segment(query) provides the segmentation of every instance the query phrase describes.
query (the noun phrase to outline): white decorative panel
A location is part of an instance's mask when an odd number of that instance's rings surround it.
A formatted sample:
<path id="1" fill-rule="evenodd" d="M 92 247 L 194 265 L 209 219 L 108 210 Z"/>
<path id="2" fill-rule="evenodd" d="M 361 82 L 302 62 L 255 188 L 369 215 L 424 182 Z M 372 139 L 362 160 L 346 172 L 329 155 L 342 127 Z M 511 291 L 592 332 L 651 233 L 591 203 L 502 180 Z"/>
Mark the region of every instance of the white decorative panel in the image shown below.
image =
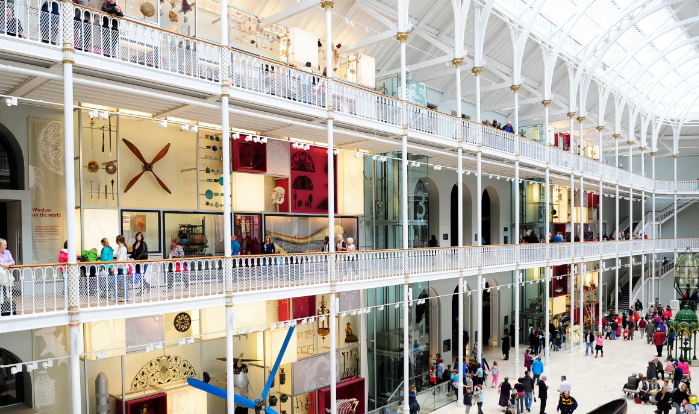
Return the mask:
<path id="1" fill-rule="evenodd" d="M 290 173 L 290 152 L 289 141 L 269 140 L 267 144 L 267 173 L 273 175 L 289 177 Z"/>
<path id="2" fill-rule="evenodd" d="M 84 222 L 84 249 L 89 250 L 93 248 L 97 249 L 98 255 L 101 250 L 101 239 L 105 237 L 109 240 L 111 246 L 116 247 L 116 237 L 120 234 L 120 228 L 119 213 L 117 209 L 94 209 L 86 208 L 83 210 Z M 127 240 L 127 244 L 132 243 L 132 240 Z"/>
<path id="3" fill-rule="evenodd" d="M 237 173 L 233 173 L 231 178 L 232 192 L 232 209 L 236 211 L 253 212 L 264 211 L 264 180 L 264 175 L 260 174 Z"/>
<path id="4" fill-rule="evenodd" d="M 361 215 L 364 211 L 364 191 L 363 158 L 356 158 L 352 152 L 342 151 L 337 155 L 337 186 L 338 214 L 351 215 Z"/>
<path id="5" fill-rule="evenodd" d="M 312 67 L 314 68 L 318 67 L 318 60 L 319 56 L 317 44 L 318 40 L 317 36 L 312 33 L 303 30 L 296 27 L 293 27 L 290 32 L 291 42 L 291 48 L 293 55 L 293 61 L 302 66 L 307 62 L 310 62 Z"/>
<path id="6" fill-rule="evenodd" d="M 360 55 L 358 62 L 358 83 L 373 89 L 375 86 L 375 60 L 373 57 L 366 55 Z"/>

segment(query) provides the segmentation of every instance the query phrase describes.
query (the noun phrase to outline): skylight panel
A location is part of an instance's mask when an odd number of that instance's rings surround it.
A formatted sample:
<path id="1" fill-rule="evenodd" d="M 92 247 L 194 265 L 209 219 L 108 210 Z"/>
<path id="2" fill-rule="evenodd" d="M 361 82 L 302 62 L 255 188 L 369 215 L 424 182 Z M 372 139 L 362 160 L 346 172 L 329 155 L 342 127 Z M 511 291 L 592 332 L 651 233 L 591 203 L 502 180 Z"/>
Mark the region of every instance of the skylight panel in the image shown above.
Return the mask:
<path id="1" fill-rule="evenodd" d="M 647 44 L 644 46 L 634 54 L 634 57 L 640 62 L 647 62 L 654 57 L 654 56 L 657 52 L 653 47 Z"/>
<path id="2" fill-rule="evenodd" d="M 590 41 L 594 36 L 599 28 L 599 25 L 593 19 L 586 15 L 583 15 L 578 21 L 573 28 L 570 33 L 575 39 L 584 44 Z"/>
<path id="3" fill-rule="evenodd" d="M 661 60 L 651 66 L 648 70 L 648 72 L 652 74 L 654 76 L 660 76 L 665 74 L 670 71 L 670 69 L 667 63 Z"/>
<path id="4" fill-rule="evenodd" d="M 653 43 L 658 49 L 662 50 L 666 48 L 672 44 L 675 44 L 681 41 L 687 39 L 681 29 L 676 28 L 671 30 L 656 38 Z"/>
<path id="5" fill-rule="evenodd" d="M 631 28 L 625 31 L 617 40 L 618 43 L 627 50 L 629 50 L 639 43 L 642 39 L 641 34 L 635 28 Z"/>
<path id="6" fill-rule="evenodd" d="M 624 56 L 626 52 L 619 44 L 613 43 L 609 48 L 603 59 L 603 60 L 607 65 L 612 66 L 616 65 Z"/>
<path id="7" fill-rule="evenodd" d="M 671 24 L 675 21 L 673 20 L 671 14 L 666 7 L 657 11 L 646 17 L 635 25 L 643 32 L 648 35 L 652 34 L 658 29 L 666 26 Z"/>

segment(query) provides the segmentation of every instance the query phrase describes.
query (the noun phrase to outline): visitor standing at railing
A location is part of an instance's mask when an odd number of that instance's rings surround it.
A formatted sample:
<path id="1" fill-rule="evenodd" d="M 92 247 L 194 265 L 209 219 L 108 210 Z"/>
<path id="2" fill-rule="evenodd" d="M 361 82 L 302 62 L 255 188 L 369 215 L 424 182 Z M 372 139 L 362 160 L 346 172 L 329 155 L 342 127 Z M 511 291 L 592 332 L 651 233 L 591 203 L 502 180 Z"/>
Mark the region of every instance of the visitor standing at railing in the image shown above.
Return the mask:
<path id="1" fill-rule="evenodd" d="M 129 272 L 129 267 L 123 264 L 117 267 L 117 296 L 119 301 L 128 301 L 128 290 L 129 288 L 127 280 Z M 117 247 L 116 254 L 116 261 L 128 261 L 128 251 L 125 245 L 125 237 L 119 234 L 116 238 Z"/>
<path id="2" fill-rule="evenodd" d="M 2 311 L 3 315 L 8 314 L 14 314 L 12 296 L 13 278 L 10 272 L 10 267 L 15 265 L 15 262 L 10 252 L 7 247 L 7 240 L 0 238 L 0 266 L 2 269 L 2 273 L 0 276 L 0 284 L 2 288 L 0 298 L 0 304 L 2 304 Z M 9 304 L 5 305 L 7 301 Z"/>
<path id="3" fill-rule="evenodd" d="M 115 270 L 113 264 L 106 267 L 102 265 L 98 273 L 101 298 L 107 300 L 109 291 L 115 287 L 114 278 Z M 102 248 L 100 254 L 100 261 L 106 262 L 110 262 L 114 260 L 113 249 L 109 244 L 108 240 L 106 237 L 101 240 Z"/>
<path id="4" fill-rule="evenodd" d="M 135 236 L 135 241 L 132 247 L 132 251 L 130 255 L 131 260 L 148 260 L 148 250 L 146 242 L 143 240 L 143 236 L 141 232 L 137 232 Z M 135 270 L 134 272 L 137 278 L 140 278 L 143 288 L 150 290 L 150 281 L 146 280 L 145 275 L 149 264 L 144 264 L 142 268 L 140 264 L 135 264 Z M 138 295 L 142 295 L 142 292 L 139 292 Z"/>
<path id="5" fill-rule="evenodd" d="M 24 38 L 24 33 L 22 25 L 20 21 L 15 17 L 14 8 L 14 4 L 9 4 L 6 11 L 7 17 L 6 21 L 4 23 L 5 28 L 0 24 L 0 29 L 10 36 Z M 0 22 L 3 20 L 0 18 Z"/>
<path id="6" fill-rule="evenodd" d="M 148 260 L 148 248 L 146 243 L 143 239 L 143 236 L 141 232 L 137 232 L 135 236 L 135 241 L 132 247 L 132 251 L 130 255 L 131 260 Z M 141 265 L 136 263 L 135 268 L 135 273 L 141 274 Z M 145 273 L 147 269 L 148 264 L 143 265 L 143 273 Z"/>
<path id="7" fill-rule="evenodd" d="M 44 43 L 56 44 L 59 31 L 59 23 L 60 19 L 59 14 L 59 4 L 55 1 L 47 0 L 42 4 L 40 21 L 42 38 L 40 39 Z"/>
<path id="8" fill-rule="evenodd" d="M 265 241 L 262 247 L 262 253 L 268 255 L 272 255 L 276 254 L 276 248 L 274 244 L 271 239 L 271 235 L 266 235 L 265 237 Z M 267 258 L 263 261 L 268 265 L 269 265 L 273 262 L 273 258 Z"/>
<path id="9" fill-rule="evenodd" d="M 231 237 L 231 255 L 234 256 L 240 255 L 241 251 L 241 247 L 238 241 L 237 242 L 237 237 L 234 233 Z"/>
<path id="10" fill-rule="evenodd" d="M 347 249 L 346 243 L 344 242 L 343 237 L 342 235 L 337 235 L 336 251 L 338 252 L 342 251 L 346 251 Z"/>
<path id="11" fill-rule="evenodd" d="M 116 49 L 119 38 L 118 19 L 111 19 L 107 16 L 103 16 L 103 28 L 110 29 L 112 33 L 108 30 L 104 30 L 102 35 L 103 43 L 103 53 L 105 56 L 116 57 Z M 102 6 L 101 10 L 113 16 L 123 17 L 124 15 L 119 5 L 116 4 L 116 0 L 106 0 Z"/>

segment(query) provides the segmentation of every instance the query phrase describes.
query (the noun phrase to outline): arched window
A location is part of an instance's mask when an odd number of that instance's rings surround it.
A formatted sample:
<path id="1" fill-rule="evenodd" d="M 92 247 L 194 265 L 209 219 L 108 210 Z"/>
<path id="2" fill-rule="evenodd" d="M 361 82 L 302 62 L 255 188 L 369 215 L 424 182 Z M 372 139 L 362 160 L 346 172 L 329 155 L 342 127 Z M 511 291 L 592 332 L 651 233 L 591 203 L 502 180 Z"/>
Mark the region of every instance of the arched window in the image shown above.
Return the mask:
<path id="1" fill-rule="evenodd" d="M 0 370 L 0 407 L 3 407 L 20 403 L 23 403 L 25 399 L 24 390 L 24 375 L 29 375 L 19 370 L 16 374 L 12 374 L 10 367 L 1 369 Z M 22 362 L 15 354 L 3 348 L 0 348 L 0 365 L 14 365 Z"/>
<path id="2" fill-rule="evenodd" d="M 16 154 L 5 135 L 0 130 L 0 190 L 10 190 L 21 189 L 18 185 L 18 170 L 22 164 L 18 165 Z"/>

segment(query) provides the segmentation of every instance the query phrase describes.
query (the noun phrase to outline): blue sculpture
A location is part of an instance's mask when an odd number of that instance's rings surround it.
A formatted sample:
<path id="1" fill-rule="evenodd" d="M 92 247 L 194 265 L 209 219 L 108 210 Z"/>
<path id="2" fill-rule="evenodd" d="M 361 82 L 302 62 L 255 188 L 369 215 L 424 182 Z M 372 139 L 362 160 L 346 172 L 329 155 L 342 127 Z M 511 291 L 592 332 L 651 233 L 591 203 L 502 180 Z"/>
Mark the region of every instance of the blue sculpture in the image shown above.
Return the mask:
<path id="1" fill-rule="evenodd" d="M 259 414 L 263 411 L 267 414 L 278 414 L 275 410 L 270 407 L 265 407 L 265 402 L 286 350 L 289 342 L 293 334 L 295 327 L 291 326 L 287 334 L 279 354 L 271 371 L 266 383 L 260 399 L 252 400 L 239 395 L 234 395 L 234 403 L 255 410 L 255 414 Z M 187 383 L 191 386 L 221 398 L 227 399 L 227 390 L 220 388 L 190 377 L 191 378 L 187 378 Z"/>

